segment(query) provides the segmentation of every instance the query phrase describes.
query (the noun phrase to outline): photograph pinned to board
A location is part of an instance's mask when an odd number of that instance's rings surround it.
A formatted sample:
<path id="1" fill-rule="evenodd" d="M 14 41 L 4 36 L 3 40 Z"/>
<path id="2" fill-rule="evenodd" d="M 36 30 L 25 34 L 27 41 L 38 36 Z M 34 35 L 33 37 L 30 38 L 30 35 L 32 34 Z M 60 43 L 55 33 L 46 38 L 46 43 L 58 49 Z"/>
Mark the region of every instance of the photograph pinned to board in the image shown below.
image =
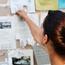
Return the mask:
<path id="1" fill-rule="evenodd" d="M 0 50 L 0 65 L 8 65 L 8 51 L 6 50 Z"/>
<path id="2" fill-rule="evenodd" d="M 17 12 L 17 11 L 22 9 L 25 8 L 25 11 L 26 9 L 28 13 L 35 12 L 35 5 L 34 0 L 10 0 L 10 5 L 11 13 L 13 14 Z"/>
<path id="3" fill-rule="evenodd" d="M 0 19 L 0 49 L 4 49 L 2 50 L 7 49 L 16 49 L 16 36 L 15 31 L 16 23 L 13 17 L 14 16 L 1 16 Z"/>
<path id="4" fill-rule="evenodd" d="M 36 5 L 35 3 L 36 6 L 36 10 L 42 10 L 40 11 L 47 10 L 57 10 L 58 8 L 58 0 L 35 0 Z"/>
<path id="5" fill-rule="evenodd" d="M 9 51 L 8 54 L 8 61 L 9 65 L 34 65 L 33 58 L 33 50 L 31 49 L 17 49 L 15 50 Z M 14 53 L 15 53 L 15 54 L 14 55 Z"/>
<path id="6" fill-rule="evenodd" d="M 59 10 L 60 9 L 64 9 L 65 7 L 65 0 L 59 0 L 58 3 Z"/>

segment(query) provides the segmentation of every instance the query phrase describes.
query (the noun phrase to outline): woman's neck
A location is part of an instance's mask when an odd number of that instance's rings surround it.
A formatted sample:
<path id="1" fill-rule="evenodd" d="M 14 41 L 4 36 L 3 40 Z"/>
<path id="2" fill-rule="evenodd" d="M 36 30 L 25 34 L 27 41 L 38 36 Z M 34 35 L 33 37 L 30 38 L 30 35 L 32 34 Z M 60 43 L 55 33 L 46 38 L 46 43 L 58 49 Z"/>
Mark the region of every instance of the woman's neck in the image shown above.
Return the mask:
<path id="1" fill-rule="evenodd" d="M 48 44 L 47 43 L 48 53 L 50 58 L 51 64 L 52 65 L 64 65 L 65 64 L 65 60 L 64 60 L 56 53 L 55 52 L 53 48 L 53 47 Z"/>
<path id="2" fill-rule="evenodd" d="M 51 65 L 64 65 L 65 63 L 65 61 L 58 56 L 58 55 L 54 53 L 49 55 L 51 61 Z"/>

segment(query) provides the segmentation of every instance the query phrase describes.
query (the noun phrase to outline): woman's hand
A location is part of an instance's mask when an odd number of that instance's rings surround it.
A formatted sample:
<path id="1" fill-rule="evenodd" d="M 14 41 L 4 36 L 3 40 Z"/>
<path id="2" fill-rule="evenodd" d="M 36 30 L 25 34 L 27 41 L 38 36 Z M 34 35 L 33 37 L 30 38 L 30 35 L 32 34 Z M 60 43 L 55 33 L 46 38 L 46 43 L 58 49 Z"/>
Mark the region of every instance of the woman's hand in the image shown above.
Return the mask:
<path id="1" fill-rule="evenodd" d="M 27 13 L 25 10 L 18 10 L 20 11 L 16 12 L 16 14 L 25 20 L 28 18 Z"/>

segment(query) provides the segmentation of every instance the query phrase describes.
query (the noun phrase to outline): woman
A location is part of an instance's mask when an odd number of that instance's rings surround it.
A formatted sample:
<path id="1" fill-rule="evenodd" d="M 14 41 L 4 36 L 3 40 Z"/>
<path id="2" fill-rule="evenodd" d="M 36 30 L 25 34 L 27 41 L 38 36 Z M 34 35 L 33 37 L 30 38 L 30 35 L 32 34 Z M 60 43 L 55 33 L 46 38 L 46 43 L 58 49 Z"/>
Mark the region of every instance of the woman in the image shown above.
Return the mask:
<path id="1" fill-rule="evenodd" d="M 35 40 L 43 46 L 45 46 L 47 48 L 51 63 L 51 65 L 64 65 L 65 63 L 65 13 L 64 13 L 60 11 L 49 11 L 48 14 L 45 19 L 43 24 L 43 28 L 40 28 L 34 24 L 32 20 L 28 17 L 25 11 L 18 11 L 16 14 L 24 19 L 25 21 L 28 25 Z"/>

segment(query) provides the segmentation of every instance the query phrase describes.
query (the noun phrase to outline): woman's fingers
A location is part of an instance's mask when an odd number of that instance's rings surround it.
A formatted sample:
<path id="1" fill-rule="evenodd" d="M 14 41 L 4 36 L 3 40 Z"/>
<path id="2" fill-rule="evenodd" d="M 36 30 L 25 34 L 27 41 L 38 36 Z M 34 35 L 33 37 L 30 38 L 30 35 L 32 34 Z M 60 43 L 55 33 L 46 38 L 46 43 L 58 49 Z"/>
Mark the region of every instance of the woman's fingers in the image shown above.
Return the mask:
<path id="1" fill-rule="evenodd" d="M 23 10 L 18 10 L 20 11 L 16 12 L 17 15 L 22 16 L 22 17 L 27 15 L 27 13 Z"/>
<path id="2" fill-rule="evenodd" d="M 20 10 L 15 13 L 19 16 L 23 15 L 22 14 L 22 11 Z"/>

